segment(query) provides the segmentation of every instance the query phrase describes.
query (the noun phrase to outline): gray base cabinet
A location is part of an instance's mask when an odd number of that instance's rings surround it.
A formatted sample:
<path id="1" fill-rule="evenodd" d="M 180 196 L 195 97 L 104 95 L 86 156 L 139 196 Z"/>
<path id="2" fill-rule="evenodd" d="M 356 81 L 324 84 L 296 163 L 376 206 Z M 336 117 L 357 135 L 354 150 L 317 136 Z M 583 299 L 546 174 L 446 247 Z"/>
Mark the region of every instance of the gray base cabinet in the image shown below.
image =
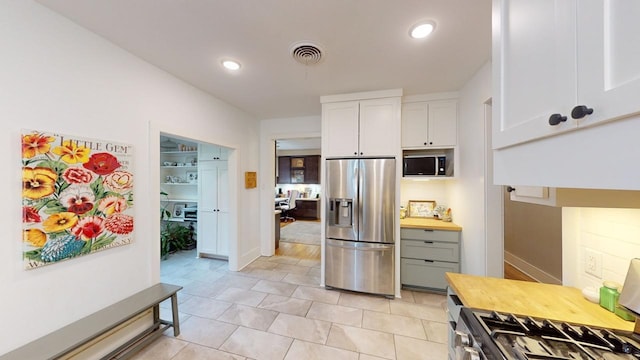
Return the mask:
<path id="1" fill-rule="evenodd" d="M 400 273 L 402 286 L 425 288 L 444 292 L 447 288 L 445 277 L 445 272 L 460 272 L 460 232 L 428 229 L 401 228 L 401 266 Z"/>

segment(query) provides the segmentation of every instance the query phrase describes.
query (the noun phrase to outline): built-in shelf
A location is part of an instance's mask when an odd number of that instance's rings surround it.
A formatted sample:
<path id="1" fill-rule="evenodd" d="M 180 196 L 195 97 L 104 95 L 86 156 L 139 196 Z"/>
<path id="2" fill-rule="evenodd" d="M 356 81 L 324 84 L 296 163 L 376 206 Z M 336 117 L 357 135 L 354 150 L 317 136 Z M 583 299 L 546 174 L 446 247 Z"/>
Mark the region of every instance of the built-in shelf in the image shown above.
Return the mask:
<path id="1" fill-rule="evenodd" d="M 162 151 L 161 154 L 196 154 L 199 152 L 195 151 Z"/>
<path id="2" fill-rule="evenodd" d="M 197 222 L 197 219 L 175 218 L 170 218 L 165 220 L 165 221 L 176 222 Z"/>
<path id="3" fill-rule="evenodd" d="M 194 186 L 198 184 L 196 183 L 161 183 L 164 185 L 170 185 L 185 186 L 185 185 Z"/>
<path id="4" fill-rule="evenodd" d="M 174 202 L 191 203 L 195 203 L 199 201 L 196 199 L 161 199 L 161 201 L 168 202 Z"/>
<path id="5" fill-rule="evenodd" d="M 197 168 L 197 165 L 187 165 L 179 166 L 175 165 L 177 166 L 161 166 L 161 168 Z"/>

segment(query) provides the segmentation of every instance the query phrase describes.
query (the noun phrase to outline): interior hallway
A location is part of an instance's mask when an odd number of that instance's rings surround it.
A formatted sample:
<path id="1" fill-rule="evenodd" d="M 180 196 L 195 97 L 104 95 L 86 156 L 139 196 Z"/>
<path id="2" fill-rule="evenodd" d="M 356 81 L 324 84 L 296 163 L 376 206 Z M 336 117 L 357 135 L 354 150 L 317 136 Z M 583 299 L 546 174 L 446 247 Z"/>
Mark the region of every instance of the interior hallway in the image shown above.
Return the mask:
<path id="1" fill-rule="evenodd" d="M 184 286 L 178 295 L 181 324 L 181 335 L 175 339 L 170 331 L 136 355 L 134 359 L 168 359 L 177 360 L 210 359 L 252 359 L 261 360 L 304 359 L 363 360 L 386 359 L 447 359 L 447 324 L 445 295 L 402 290 L 402 300 L 325 289 L 319 286 L 320 260 L 279 255 L 259 258 L 240 272 L 227 272 L 225 261 L 195 257 L 195 250 L 172 255 L 161 263 L 161 281 Z M 161 306 L 161 317 L 170 319 L 170 305 L 164 302 Z M 286 252 L 287 245 L 281 251 Z"/>

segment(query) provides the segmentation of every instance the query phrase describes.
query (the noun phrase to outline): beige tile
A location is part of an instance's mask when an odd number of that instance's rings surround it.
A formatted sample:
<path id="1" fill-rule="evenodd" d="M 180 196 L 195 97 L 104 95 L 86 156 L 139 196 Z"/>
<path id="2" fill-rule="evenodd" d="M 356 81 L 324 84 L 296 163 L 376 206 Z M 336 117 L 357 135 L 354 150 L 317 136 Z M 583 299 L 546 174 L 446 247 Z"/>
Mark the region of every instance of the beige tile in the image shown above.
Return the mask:
<path id="1" fill-rule="evenodd" d="M 250 289 L 257 291 L 259 291 L 278 295 L 289 296 L 297 289 L 297 285 L 290 284 L 273 281 L 267 280 L 260 280 Z"/>
<path id="2" fill-rule="evenodd" d="M 392 334 L 371 330 L 336 324 L 333 324 L 327 341 L 327 345 L 380 357 L 387 359 L 395 359 L 395 351 L 394 338 Z"/>
<path id="3" fill-rule="evenodd" d="M 415 301 L 413 294 L 413 292 L 409 290 L 403 290 L 405 289 L 401 290 L 401 297 L 394 300 L 398 301 L 414 303 Z"/>
<path id="4" fill-rule="evenodd" d="M 434 342 L 448 344 L 448 336 L 449 324 L 445 323 L 435 322 L 424 320 L 422 320 L 423 325 L 427 336 L 427 340 Z"/>
<path id="5" fill-rule="evenodd" d="M 441 322 L 446 322 L 446 313 L 442 308 L 438 307 L 434 307 L 427 305 L 409 303 L 392 301 L 390 303 L 391 313 L 393 314 L 406 316 L 413 317 L 421 319 L 434 321 Z"/>
<path id="6" fill-rule="evenodd" d="M 173 314 L 171 309 L 169 308 L 165 308 L 161 307 L 159 308 L 160 312 L 160 318 L 164 320 L 171 321 L 173 321 Z M 181 323 L 187 320 L 191 315 L 184 313 L 179 311 L 178 314 L 179 318 L 179 322 Z"/>
<path id="7" fill-rule="evenodd" d="M 245 357 L 232 354 L 207 347 L 194 344 L 190 344 L 184 348 L 174 357 L 170 360 L 242 360 L 246 359 Z"/>
<path id="8" fill-rule="evenodd" d="M 436 343 L 418 339 L 395 335 L 396 355 L 397 360 L 413 360 L 417 359 L 434 360 L 448 359 L 448 348 L 446 344 Z"/>
<path id="9" fill-rule="evenodd" d="M 364 311 L 362 326 L 364 328 L 412 337 L 427 340 L 422 321 L 419 319 L 403 316 L 388 314 L 372 311 Z"/>
<path id="10" fill-rule="evenodd" d="M 250 290 L 246 290 L 237 288 L 228 288 L 216 296 L 215 299 L 229 302 L 252 306 L 256 306 L 265 298 L 267 294 L 265 293 Z"/>
<path id="11" fill-rule="evenodd" d="M 321 269 L 319 267 L 315 267 L 310 269 L 307 275 L 312 276 L 321 277 Z"/>
<path id="12" fill-rule="evenodd" d="M 245 267 L 245 269 L 253 270 L 254 269 L 272 270 L 278 266 L 277 262 L 270 261 L 260 258 L 254 261 L 250 264 Z"/>
<path id="13" fill-rule="evenodd" d="M 261 279 L 275 281 L 279 281 L 289 274 L 284 272 L 279 272 L 271 270 L 257 269 L 253 269 L 246 273 L 246 276 L 252 277 L 257 279 Z"/>
<path id="14" fill-rule="evenodd" d="M 320 287 L 320 278 L 315 276 L 297 274 L 293 274 L 289 273 L 281 280 L 284 282 L 293 284 L 314 287 L 312 286 Z"/>
<path id="15" fill-rule="evenodd" d="M 168 336 L 162 336 L 157 340 L 150 344 L 134 355 L 131 359 L 134 360 L 167 360 L 171 359 L 181 350 L 190 343 Z"/>
<path id="16" fill-rule="evenodd" d="M 379 357 L 366 354 L 360 353 L 359 356 L 359 360 L 384 360 L 384 359 Z M 416 360 L 418 360 L 417 358 Z"/>
<path id="17" fill-rule="evenodd" d="M 346 293 L 341 293 L 338 303 L 340 305 L 364 309 L 364 310 L 368 310 L 386 313 L 390 313 L 390 308 L 389 301 L 394 301 L 385 298 L 360 294 Z"/>
<path id="18" fill-rule="evenodd" d="M 285 358 L 285 360 L 298 360 L 302 359 L 309 360 L 358 360 L 358 354 L 355 352 L 322 345 L 298 340 L 294 340 L 292 345 Z"/>
<path id="19" fill-rule="evenodd" d="M 340 292 L 333 290 L 329 290 L 322 288 L 303 286 L 299 286 L 296 290 L 291 296 L 297 298 L 311 300 L 331 304 L 337 304 L 340 296 Z"/>
<path id="20" fill-rule="evenodd" d="M 213 286 L 209 283 L 204 282 L 200 281 L 191 281 L 190 283 L 183 285 L 183 289 L 179 292 L 188 295 L 193 295 L 203 297 L 211 297 L 216 295 L 220 291 L 220 287 Z"/>
<path id="21" fill-rule="evenodd" d="M 269 328 L 268 332 L 316 343 L 323 344 L 326 342 L 331 325 L 331 323 L 327 321 L 309 319 L 303 317 L 280 313 Z"/>
<path id="22" fill-rule="evenodd" d="M 244 356 L 258 360 L 283 360 L 293 340 L 292 338 L 243 327 L 239 327 L 225 342 L 219 349 L 220 350 Z"/>
<path id="23" fill-rule="evenodd" d="M 234 324 L 248 327 L 260 330 L 266 330 L 272 323 L 278 314 L 276 311 L 260 309 L 244 305 L 234 304 L 218 318 L 218 320 Z"/>
<path id="24" fill-rule="evenodd" d="M 196 316 L 192 316 L 181 325 L 179 339 L 206 346 L 216 348 L 220 346 L 237 328 L 238 326 L 210 319 L 201 318 Z"/>
<path id="25" fill-rule="evenodd" d="M 227 288 L 232 287 L 246 289 L 251 289 L 259 280 L 254 278 L 246 277 L 248 276 L 233 275 L 227 274 L 213 282 L 213 286 L 217 287 L 221 291 Z"/>
<path id="26" fill-rule="evenodd" d="M 211 319 L 215 319 L 219 316 L 232 305 L 230 303 L 202 297 L 194 296 L 179 307 L 179 310 L 184 313 L 197 316 Z"/>
<path id="27" fill-rule="evenodd" d="M 414 291 L 413 295 L 416 303 L 421 304 L 427 305 L 435 307 L 442 307 L 444 303 L 446 306 L 446 295 L 442 294 L 433 293 L 427 292 L 420 292 Z"/>
<path id="28" fill-rule="evenodd" d="M 344 306 L 327 304 L 318 302 L 314 302 L 308 312 L 306 317 L 312 319 L 323 320 L 336 323 L 360 327 L 362 323 L 363 310 Z"/>
<path id="29" fill-rule="evenodd" d="M 281 264 L 295 265 L 299 263 L 300 259 L 292 257 L 286 256 L 273 256 L 268 258 L 268 262 L 269 261 L 275 262 Z"/>
<path id="30" fill-rule="evenodd" d="M 321 261 L 320 260 L 310 259 L 301 259 L 297 264 L 297 265 L 304 266 L 308 267 L 315 268 L 319 269 L 321 265 Z"/>
<path id="31" fill-rule="evenodd" d="M 303 275 L 307 274 L 310 268 L 308 267 L 295 265 L 285 264 L 277 264 L 277 265 L 274 269 L 275 271 L 291 273 L 292 274 L 296 274 Z"/>
<path id="32" fill-rule="evenodd" d="M 313 301 L 307 300 L 299 299 L 277 295 L 269 294 L 257 307 L 276 311 L 293 315 L 304 316 L 306 315 Z"/>

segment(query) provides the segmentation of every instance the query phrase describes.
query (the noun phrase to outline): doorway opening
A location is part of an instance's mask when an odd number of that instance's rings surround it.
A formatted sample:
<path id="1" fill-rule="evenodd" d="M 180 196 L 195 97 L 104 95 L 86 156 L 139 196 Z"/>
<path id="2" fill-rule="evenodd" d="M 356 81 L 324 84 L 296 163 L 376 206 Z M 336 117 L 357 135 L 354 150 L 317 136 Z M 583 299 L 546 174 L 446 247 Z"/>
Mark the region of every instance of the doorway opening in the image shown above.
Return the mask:
<path id="1" fill-rule="evenodd" d="M 320 137 L 306 137 L 300 138 L 276 139 L 274 165 L 275 169 L 274 190 L 276 202 L 275 209 L 276 213 L 281 212 L 275 231 L 276 243 L 275 255 L 292 257 L 302 259 L 320 261 L 321 255 L 320 247 L 321 241 L 321 206 L 320 202 L 321 176 L 321 144 Z"/>
<path id="2" fill-rule="evenodd" d="M 179 252 L 187 252 L 196 256 L 225 260 L 227 269 L 230 253 L 230 247 L 234 245 L 230 236 L 230 201 L 228 160 L 231 149 L 225 147 L 161 132 L 160 137 L 160 207 L 161 219 L 160 223 L 161 257 L 165 259 Z"/>

